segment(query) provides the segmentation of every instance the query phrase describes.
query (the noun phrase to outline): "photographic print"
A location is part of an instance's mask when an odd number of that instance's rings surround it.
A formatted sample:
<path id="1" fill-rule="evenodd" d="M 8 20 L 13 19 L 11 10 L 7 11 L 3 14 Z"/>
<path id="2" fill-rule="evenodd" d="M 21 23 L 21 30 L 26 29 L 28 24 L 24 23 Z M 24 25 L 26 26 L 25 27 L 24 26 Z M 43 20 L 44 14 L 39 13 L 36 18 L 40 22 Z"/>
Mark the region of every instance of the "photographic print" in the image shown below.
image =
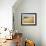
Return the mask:
<path id="1" fill-rule="evenodd" d="M 37 19 L 36 15 L 37 17 L 36 13 L 21 13 L 21 25 L 36 25 L 36 19 L 37 21 L 36 17 Z"/>

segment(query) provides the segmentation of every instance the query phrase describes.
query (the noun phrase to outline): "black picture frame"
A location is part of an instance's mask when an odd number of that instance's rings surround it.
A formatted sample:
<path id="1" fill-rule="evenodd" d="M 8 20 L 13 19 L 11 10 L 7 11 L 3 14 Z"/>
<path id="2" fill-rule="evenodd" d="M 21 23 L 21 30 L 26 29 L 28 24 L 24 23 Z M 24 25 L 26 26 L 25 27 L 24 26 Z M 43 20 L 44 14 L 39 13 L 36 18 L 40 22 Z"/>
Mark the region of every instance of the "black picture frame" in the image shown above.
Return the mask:
<path id="1" fill-rule="evenodd" d="M 21 25 L 28 26 L 36 26 L 37 24 L 37 13 L 21 13 Z"/>

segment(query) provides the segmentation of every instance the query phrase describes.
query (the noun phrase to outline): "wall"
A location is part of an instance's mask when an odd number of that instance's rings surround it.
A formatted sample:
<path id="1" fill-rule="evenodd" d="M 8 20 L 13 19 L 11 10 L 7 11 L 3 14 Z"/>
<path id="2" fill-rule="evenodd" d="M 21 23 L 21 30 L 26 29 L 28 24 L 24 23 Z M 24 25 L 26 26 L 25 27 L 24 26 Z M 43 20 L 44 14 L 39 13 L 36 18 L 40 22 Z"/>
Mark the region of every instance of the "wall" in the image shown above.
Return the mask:
<path id="1" fill-rule="evenodd" d="M 46 0 L 41 0 L 41 18 L 40 16 L 41 20 L 40 22 L 41 24 L 40 28 L 41 30 L 41 36 L 42 46 L 46 46 Z"/>
<path id="2" fill-rule="evenodd" d="M 12 7 L 16 1 L 17 0 L 0 0 L 0 27 L 8 27 L 6 28 L 12 29 Z"/>
<path id="3" fill-rule="evenodd" d="M 13 9 L 14 15 L 14 21 L 15 31 L 18 30 L 18 32 L 22 32 L 23 34 L 24 39 L 27 39 L 25 38 L 33 40 L 35 42 L 36 46 L 41 46 L 41 32 L 40 28 L 41 24 L 40 26 L 40 20 L 41 22 L 40 18 L 41 12 L 40 14 L 41 10 L 41 1 L 39 0 L 23 0 L 19 6 L 18 7 L 14 7 Z M 35 26 L 22 26 L 21 23 L 21 13 L 37 13 L 37 25 Z M 16 6 L 15 4 L 14 6 Z"/>
<path id="4" fill-rule="evenodd" d="M 10 35 L 10 32 L 8 30 L 7 32 L 3 31 L 4 29 L 2 31 L 1 27 L 5 28 L 3 27 L 5 27 L 9 29 L 10 30 L 11 30 L 13 25 L 11 24 L 13 23 L 12 18 L 13 13 L 12 12 L 12 7 L 16 1 L 17 0 L 0 0 L 0 31 L 1 35 L 0 33 L 0 38 L 5 38 L 5 34 L 6 36 Z M 8 36 L 7 38 L 9 38 Z M 1 32 L 2 32 L 2 33 L 1 34 Z"/>

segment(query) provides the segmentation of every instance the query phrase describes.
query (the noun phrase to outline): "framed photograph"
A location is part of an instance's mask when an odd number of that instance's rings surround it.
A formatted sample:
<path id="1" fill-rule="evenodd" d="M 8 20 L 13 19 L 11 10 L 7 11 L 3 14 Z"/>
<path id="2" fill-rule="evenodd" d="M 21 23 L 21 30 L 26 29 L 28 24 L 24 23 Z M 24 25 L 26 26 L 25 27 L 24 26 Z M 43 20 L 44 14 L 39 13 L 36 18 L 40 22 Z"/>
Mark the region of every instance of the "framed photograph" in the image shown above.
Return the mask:
<path id="1" fill-rule="evenodd" d="M 21 25 L 32 25 L 32 26 L 37 24 L 37 14 L 35 13 L 21 13 Z"/>

